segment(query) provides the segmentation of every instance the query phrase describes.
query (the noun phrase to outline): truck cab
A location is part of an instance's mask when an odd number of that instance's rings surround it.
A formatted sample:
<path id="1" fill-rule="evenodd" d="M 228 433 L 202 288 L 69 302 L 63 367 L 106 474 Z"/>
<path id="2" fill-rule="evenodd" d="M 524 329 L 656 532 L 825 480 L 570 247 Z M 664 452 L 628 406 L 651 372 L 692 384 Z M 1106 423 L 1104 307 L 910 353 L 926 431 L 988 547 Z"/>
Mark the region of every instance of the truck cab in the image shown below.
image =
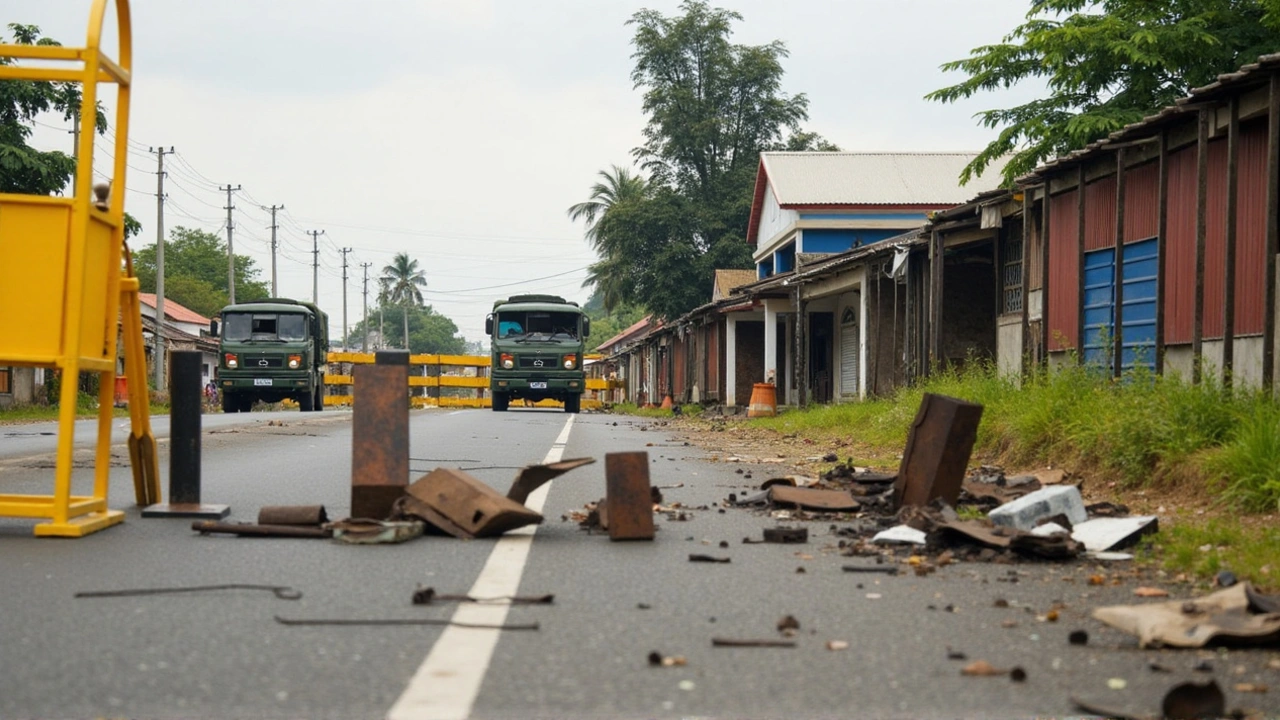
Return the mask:
<path id="1" fill-rule="evenodd" d="M 278 402 L 287 398 L 295 400 L 302 412 L 323 410 L 324 399 L 324 372 L 328 353 L 327 315 L 312 303 L 281 298 L 280 297 L 225 306 L 210 327 L 211 334 L 219 338 L 218 387 L 221 392 L 223 412 L 249 412 L 255 401 Z"/>
<path id="2" fill-rule="evenodd" d="M 553 295 L 519 295 L 495 302 L 493 311 L 486 319 L 486 331 L 491 341 L 491 360 L 490 387 L 493 411 L 507 411 L 511 400 L 538 401 L 548 399 L 564 402 L 565 412 L 578 413 L 586 379 L 582 364 L 586 338 L 590 331 L 590 320 L 578 304 Z"/>

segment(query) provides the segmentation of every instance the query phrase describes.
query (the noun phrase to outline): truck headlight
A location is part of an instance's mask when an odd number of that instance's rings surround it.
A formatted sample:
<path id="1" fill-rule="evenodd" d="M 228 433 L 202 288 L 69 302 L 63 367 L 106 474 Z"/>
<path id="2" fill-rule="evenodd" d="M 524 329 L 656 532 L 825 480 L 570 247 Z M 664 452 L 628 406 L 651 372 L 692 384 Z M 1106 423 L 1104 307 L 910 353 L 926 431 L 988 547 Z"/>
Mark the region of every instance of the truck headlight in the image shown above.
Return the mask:
<path id="1" fill-rule="evenodd" d="M 562 361 L 563 367 L 567 370 L 573 370 L 576 366 L 576 355 L 564 355 Z"/>
<path id="2" fill-rule="evenodd" d="M 301 365 L 301 360 L 302 360 L 300 355 L 290 355 L 288 358 L 288 367 L 291 369 L 298 369 Z"/>
<path id="3" fill-rule="evenodd" d="M 231 369 L 234 369 L 238 367 L 238 358 L 236 354 L 232 353 L 226 353 L 224 356 L 224 362 L 226 366 Z"/>
<path id="4" fill-rule="evenodd" d="M 500 357 L 500 364 L 505 369 L 514 369 L 515 363 L 513 355 L 504 353 Z"/>

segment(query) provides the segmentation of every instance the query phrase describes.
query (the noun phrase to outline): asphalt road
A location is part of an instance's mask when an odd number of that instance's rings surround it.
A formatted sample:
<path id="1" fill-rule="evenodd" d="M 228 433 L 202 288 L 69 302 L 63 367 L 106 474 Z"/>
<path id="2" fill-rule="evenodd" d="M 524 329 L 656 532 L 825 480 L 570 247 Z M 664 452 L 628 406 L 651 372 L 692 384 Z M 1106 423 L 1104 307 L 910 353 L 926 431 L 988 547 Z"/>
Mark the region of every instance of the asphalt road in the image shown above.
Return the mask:
<path id="1" fill-rule="evenodd" d="M 1280 714 L 1280 670 L 1268 666 L 1276 651 L 1141 651 L 1134 640 L 1089 618 L 1093 606 L 1134 603 L 1133 581 L 1090 587 L 1089 574 L 1121 575 L 1125 565 L 955 563 L 924 577 L 851 574 L 840 566 L 867 560 L 842 556 L 832 522 L 810 522 L 807 545 L 742 544 L 780 521 L 764 513 L 716 506 L 729 493 L 757 487 L 773 467 L 722 462 L 649 420 L 516 408 L 508 413 L 428 411 L 412 415 L 410 456 L 413 477 L 439 466 L 459 467 L 504 491 L 519 467 L 557 456 L 600 459 L 552 482 L 542 510 L 547 520 L 531 535 L 468 542 L 433 536 L 400 545 L 359 546 L 319 540 L 201 537 L 182 519 L 142 519 L 134 504 L 125 448 L 116 447 L 110 505 L 127 511 L 126 523 L 80 539 L 33 538 L 30 521 L 0 517 L 0 718 L 120 717 L 277 718 L 473 717 L 478 718 L 678 718 L 1019 717 L 1080 715 L 1070 697 L 1083 696 L 1135 713 L 1156 714 L 1164 691 L 1179 681 L 1215 679 L 1227 690 L 1228 706 Z M 261 505 L 324 504 L 335 519 L 349 512 L 351 432 L 349 413 L 206 415 L 201 499 L 232 506 L 231 521 L 253 521 Z M 561 517 L 604 495 L 604 453 L 647 450 L 653 484 L 664 487 L 665 501 L 690 507 L 684 521 L 659 518 L 656 542 L 613 543 Z M 466 593 L 496 573 L 515 576 L 520 594 L 555 594 L 554 605 L 510 607 L 505 622 L 539 624 L 536 631 L 447 630 L 430 626 L 284 626 L 274 619 L 450 619 L 454 605 L 413 606 L 409 598 L 420 584 L 444 593 Z M 37 426 L 0 427 L 0 493 L 49 493 L 54 439 Z M 303 592 L 298 601 L 249 590 L 111 598 L 75 598 L 75 592 L 213 584 L 285 585 Z M 779 639 L 776 622 L 787 614 L 800 621 L 795 648 L 713 648 L 710 638 Z M 975 659 L 1025 670 L 1026 680 L 961 676 L 960 667 Z M 650 667 L 649 653 L 685 657 L 685 665 Z M 689 563 L 691 552 L 731 558 L 728 564 Z M 1269 694 L 1236 692 L 1236 683 L 1269 684 Z M 1087 646 L 1069 645 L 1066 635 L 1079 628 L 1090 633 Z M 1061 605 L 1057 623 L 1039 620 L 1056 603 Z M 167 478 L 167 443 L 161 443 L 162 477 Z M 826 649 L 832 639 L 849 642 L 846 650 Z M 92 471 L 81 469 L 76 483 L 89 484 Z M 1153 672 L 1152 661 L 1173 672 Z"/>

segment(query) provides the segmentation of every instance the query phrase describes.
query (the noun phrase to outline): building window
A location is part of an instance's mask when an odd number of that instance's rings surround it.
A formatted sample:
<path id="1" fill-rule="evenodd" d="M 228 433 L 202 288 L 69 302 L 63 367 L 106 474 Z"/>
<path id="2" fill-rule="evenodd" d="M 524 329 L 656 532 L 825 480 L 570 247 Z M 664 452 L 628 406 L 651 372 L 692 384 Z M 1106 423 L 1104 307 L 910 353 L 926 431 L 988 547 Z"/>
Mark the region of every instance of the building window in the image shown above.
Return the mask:
<path id="1" fill-rule="evenodd" d="M 1020 223 L 1006 225 L 1001 249 L 1002 271 L 1002 313 L 1022 312 L 1024 305 L 1024 289 L 1022 263 L 1024 250 L 1023 245 L 1022 228 Z"/>
<path id="2" fill-rule="evenodd" d="M 0 367 L 0 394 L 12 394 L 11 379 L 12 369 L 9 367 Z"/>

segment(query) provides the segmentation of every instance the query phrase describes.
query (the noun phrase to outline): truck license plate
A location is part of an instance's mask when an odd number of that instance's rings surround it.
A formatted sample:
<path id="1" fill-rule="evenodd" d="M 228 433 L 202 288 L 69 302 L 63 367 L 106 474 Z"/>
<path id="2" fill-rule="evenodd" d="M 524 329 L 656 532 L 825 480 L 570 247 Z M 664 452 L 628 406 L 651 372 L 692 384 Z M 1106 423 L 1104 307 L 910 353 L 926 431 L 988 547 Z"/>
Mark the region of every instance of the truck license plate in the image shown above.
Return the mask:
<path id="1" fill-rule="evenodd" d="M 272 386 L 273 382 L 272 378 L 254 378 L 254 386 Z"/>
<path id="2" fill-rule="evenodd" d="M 547 389 L 547 382 L 530 382 L 529 385 L 530 389 Z"/>

